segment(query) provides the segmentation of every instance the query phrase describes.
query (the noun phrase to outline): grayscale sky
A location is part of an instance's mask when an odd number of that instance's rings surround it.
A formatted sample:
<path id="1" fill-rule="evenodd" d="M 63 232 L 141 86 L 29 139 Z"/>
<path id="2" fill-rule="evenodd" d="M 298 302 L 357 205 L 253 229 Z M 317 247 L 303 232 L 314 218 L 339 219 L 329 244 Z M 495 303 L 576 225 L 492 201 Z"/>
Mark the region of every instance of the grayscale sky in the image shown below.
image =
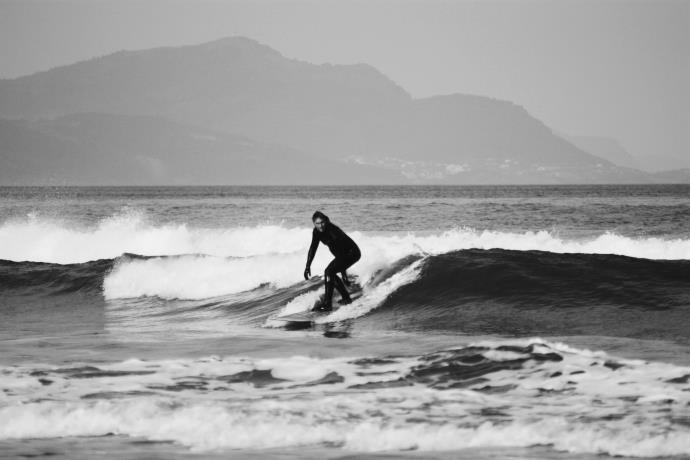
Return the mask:
<path id="1" fill-rule="evenodd" d="M 184 0 L 0 0 L 0 77 L 11 78 L 119 50 L 194 44 L 234 35 L 251 37 L 272 47 L 287 56 L 315 63 L 345 63 L 366 62 L 376 67 L 416 97 L 453 93 L 479 94 L 514 101 L 556 130 L 573 135 L 599 135 L 617 138 L 634 156 L 690 156 L 690 0 L 614 1 L 610 0 L 440 1 L 371 0 L 353 1 L 313 0 L 234 1 Z"/>

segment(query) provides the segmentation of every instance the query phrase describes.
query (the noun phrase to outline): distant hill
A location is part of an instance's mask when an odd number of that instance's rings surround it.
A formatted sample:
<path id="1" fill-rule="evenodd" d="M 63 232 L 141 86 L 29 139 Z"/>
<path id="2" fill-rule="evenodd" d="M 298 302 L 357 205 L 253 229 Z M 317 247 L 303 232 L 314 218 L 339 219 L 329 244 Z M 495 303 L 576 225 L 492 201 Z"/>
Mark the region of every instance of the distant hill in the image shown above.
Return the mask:
<path id="1" fill-rule="evenodd" d="M 456 94 L 414 100 L 408 93 L 370 65 L 316 65 L 286 58 L 273 49 L 246 38 L 234 37 L 194 46 L 133 51 L 124 51 L 20 78 L 0 81 L 0 116 L 15 119 L 33 119 L 64 116 L 75 113 L 104 113 L 125 116 L 162 117 L 184 126 L 202 127 L 215 133 L 226 133 L 227 151 L 236 152 L 234 139 L 249 138 L 262 145 L 249 156 L 263 154 L 267 168 L 275 168 L 275 180 L 292 166 L 280 158 L 298 158 L 300 154 L 339 164 L 324 182 L 346 183 L 378 179 L 382 170 L 391 181 L 402 176 L 414 183 L 578 183 L 645 182 L 652 179 L 642 172 L 618 166 L 609 161 L 586 152 L 557 135 L 521 107 L 505 101 Z M 151 136 L 139 131 L 127 148 L 141 156 L 157 131 L 153 124 Z M 160 161 L 175 161 L 186 155 L 195 155 L 198 142 L 179 143 L 175 154 Z M 219 179 L 213 172 L 200 169 L 186 180 L 210 183 Z M 250 167 L 239 179 L 250 182 L 270 174 L 263 169 L 258 177 Z M 344 175 L 342 161 L 348 162 L 352 171 L 369 172 L 361 178 Z M 94 135 L 92 148 L 98 148 L 101 138 Z M 87 132 L 78 135 L 80 145 Z M 113 138 L 106 145 L 117 145 Z M 81 123 L 90 126 L 82 115 Z"/>
<path id="2" fill-rule="evenodd" d="M 247 138 L 181 124 L 158 117 L 89 113 L 64 116 L 52 120 L 24 121 L 0 120 L 0 184 L 5 185 L 142 185 L 262 184 L 269 185 L 294 184 L 324 185 L 335 184 L 398 184 L 406 181 L 397 173 L 376 167 L 343 163 L 304 154 L 285 147 L 257 142 Z"/>
<path id="3" fill-rule="evenodd" d="M 571 136 L 559 134 L 565 139 L 582 150 L 607 160 L 619 166 L 639 169 L 652 173 L 649 177 L 655 182 L 688 183 L 687 171 L 690 171 L 690 159 L 680 157 L 655 155 L 646 157 L 631 156 L 617 140 L 611 138 L 591 136 Z"/>
<path id="4" fill-rule="evenodd" d="M 690 168 L 685 168 L 683 169 L 672 170 L 653 173 L 652 175 L 656 182 L 663 183 L 667 183 L 690 184 Z"/>
<path id="5" fill-rule="evenodd" d="M 685 155 L 677 154 L 679 155 L 663 155 L 641 156 L 637 158 L 637 160 L 642 170 L 655 173 L 675 170 L 690 169 L 690 154 L 685 153 Z"/>
<path id="6" fill-rule="evenodd" d="M 637 159 L 630 154 L 617 140 L 611 138 L 595 136 L 570 136 L 562 135 L 562 137 L 577 147 L 584 151 L 609 161 L 619 166 L 631 168 L 640 168 Z"/>

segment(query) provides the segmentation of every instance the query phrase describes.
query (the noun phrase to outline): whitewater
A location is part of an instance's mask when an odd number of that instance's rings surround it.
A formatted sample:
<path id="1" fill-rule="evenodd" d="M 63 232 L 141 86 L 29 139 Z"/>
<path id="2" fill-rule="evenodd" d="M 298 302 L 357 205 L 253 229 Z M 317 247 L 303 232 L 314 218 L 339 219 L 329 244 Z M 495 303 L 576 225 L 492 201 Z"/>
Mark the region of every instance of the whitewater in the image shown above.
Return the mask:
<path id="1" fill-rule="evenodd" d="M 205 458 L 237 456 L 326 458 L 353 457 L 508 458 L 684 458 L 690 453 L 690 187 L 681 186 L 387 187 L 0 188 L 0 449 L 10 456 L 121 453 L 125 457 L 178 458 L 193 452 Z M 323 245 L 312 264 L 313 279 L 302 279 L 311 232 L 309 217 L 320 208 L 358 243 L 364 257 L 347 272 L 363 291 L 362 297 L 307 326 L 292 327 L 278 317 L 310 309 L 323 293 L 321 273 L 333 257 Z"/>
<path id="2" fill-rule="evenodd" d="M 216 229 L 196 228 L 186 225 L 152 225 L 143 214 L 129 211 L 106 218 L 91 227 L 79 227 L 33 216 L 22 221 L 9 221 L 0 226 L 0 239 L 5 242 L 0 250 L 0 259 L 20 262 L 25 261 L 71 264 L 103 259 L 114 259 L 124 254 L 151 256 L 142 260 L 126 258 L 118 262 L 104 282 L 104 295 L 108 298 L 150 296 L 169 298 L 199 299 L 249 290 L 267 283 L 283 288 L 299 281 L 311 232 L 311 228 L 268 225 Z M 367 255 L 352 271 L 362 278 L 369 278 L 377 271 L 406 256 L 440 254 L 456 250 L 475 248 L 481 249 L 538 250 L 559 253 L 612 254 L 651 259 L 690 259 L 690 239 L 653 237 L 643 238 L 628 237 L 605 231 L 597 236 L 580 239 L 565 239 L 546 231 L 518 233 L 458 228 L 436 232 L 390 232 L 378 234 L 353 230 L 352 234 Z M 329 254 L 320 250 L 314 263 L 316 273 L 330 261 Z"/>
<path id="3" fill-rule="evenodd" d="M 42 437 L 125 435 L 156 440 L 174 440 L 197 451 L 211 451 L 226 448 L 271 448 L 328 443 L 355 452 L 410 450 L 445 451 L 469 447 L 553 444 L 556 449 L 571 452 L 649 457 L 687 454 L 689 429 L 681 427 L 675 432 L 664 415 L 649 415 L 669 407 L 672 417 L 683 417 L 690 397 L 673 379 L 680 380 L 690 369 L 631 360 L 611 361 L 607 355 L 538 340 L 505 343 L 485 342 L 422 357 L 393 357 L 377 362 L 354 358 L 318 359 L 303 356 L 258 360 L 212 356 L 191 360 L 142 361 L 134 360 L 103 366 L 21 368 L 3 368 L 2 385 L 15 391 L 4 397 L 0 417 L 13 423 L 0 426 L 0 438 L 19 439 Z M 489 376 L 480 380 L 457 375 L 457 362 L 465 363 L 472 374 Z M 29 398 L 46 401 L 12 404 Z M 646 420 L 645 426 L 635 426 L 634 420 Z M 652 376 L 668 376 L 667 382 Z"/>

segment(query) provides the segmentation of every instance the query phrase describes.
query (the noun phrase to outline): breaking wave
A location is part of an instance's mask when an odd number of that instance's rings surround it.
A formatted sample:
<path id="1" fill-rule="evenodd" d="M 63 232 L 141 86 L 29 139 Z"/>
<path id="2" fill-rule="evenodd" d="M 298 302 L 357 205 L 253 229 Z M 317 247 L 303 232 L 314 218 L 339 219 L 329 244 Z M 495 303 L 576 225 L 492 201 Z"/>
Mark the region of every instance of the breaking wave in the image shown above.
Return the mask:
<path id="1" fill-rule="evenodd" d="M 422 355 L 318 359 L 302 356 L 262 359 L 235 357 L 142 361 L 134 359 L 112 364 L 56 366 L 16 366 L 1 368 L 0 381 L 6 391 L 0 395 L 0 440 L 117 434 L 159 441 L 174 441 L 199 452 L 220 449 L 275 448 L 322 444 L 360 452 L 407 450 L 431 451 L 481 447 L 550 445 L 557 451 L 647 457 L 690 454 L 690 426 L 687 407 L 690 402 L 690 368 L 667 364 L 618 359 L 602 352 L 593 352 L 537 339 L 477 342 Z"/>
<path id="2" fill-rule="evenodd" d="M 690 306 L 690 244 L 689 240 L 635 239 L 607 233 L 586 241 L 564 240 L 546 232 L 508 233 L 458 229 L 426 234 L 400 233 L 376 234 L 351 232 L 365 255 L 350 271 L 363 288 L 363 297 L 318 321 L 328 323 L 353 319 L 360 330 L 448 331 L 452 332 L 527 336 L 534 335 L 596 335 L 688 341 L 690 334 L 684 326 Z M 140 311 L 156 312 L 163 328 L 167 317 L 186 324 L 175 315 L 192 309 L 200 315 L 213 309 L 213 320 L 224 314 L 227 323 L 240 322 L 244 325 L 281 327 L 275 316 L 310 309 L 322 291 L 318 277 L 306 283 L 302 278 L 310 229 L 275 226 L 222 229 L 196 229 L 181 225 L 151 225 L 139 214 L 123 214 L 104 220 L 95 227 L 77 229 L 59 223 L 36 220 L 5 222 L 0 228 L 0 238 L 8 242 L 0 247 L 0 285 L 6 300 L 22 296 L 76 295 L 73 305 L 106 305 L 109 313 L 131 324 L 140 319 Z M 321 247 L 311 269 L 317 275 L 330 260 L 329 252 Z"/>
<path id="3" fill-rule="evenodd" d="M 148 221 L 144 213 L 124 212 L 102 220 L 93 226 L 82 226 L 72 223 L 35 217 L 21 220 L 6 221 L 0 225 L 0 259 L 12 261 L 28 261 L 67 264 L 114 258 L 126 253 L 154 256 L 189 254 L 200 254 L 221 257 L 246 257 L 281 254 L 304 254 L 309 243 L 311 230 L 307 228 L 288 228 L 276 225 L 224 228 L 198 228 L 183 224 L 155 224 Z M 531 231 L 517 233 L 471 229 L 458 227 L 431 233 L 392 232 L 385 234 L 365 233 L 349 230 L 363 250 L 363 261 L 384 255 L 388 261 L 416 253 L 438 254 L 455 250 L 476 248 L 481 249 L 538 250 L 559 253 L 610 254 L 651 259 L 690 259 L 690 239 L 657 237 L 635 238 L 604 232 L 594 237 L 579 239 L 567 239 L 547 231 Z"/>
<path id="4" fill-rule="evenodd" d="M 686 325 L 690 307 L 690 260 L 652 260 L 610 255 L 586 254 L 560 254 L 538 251 L 485 250 L 471 249 L 432 255 L 415 254 L 398 259 L 381 257 L 360 266 L 355 265 L 350 273 L 362 288 L 362 297 L 320 319 L 316 323 L 356 320 L 355 327 L 362 330 L 432 331 L 526 336 L 535 335 L 593 335 L 689 341 L 690 335 Z M 199 255 L 150 257 L 127 254 L 116 259 L 64 265 L 30 262 L 0 261 L 0 279 L 6 297 L 19 296 L 74 295 L 74 304 L 81 302 L 93 303 L 93 295 L 103 299 L 110 315 L 135 327 L 144 314 L 156 314 L 155 323 L 165 330 L 171 323 L 193 325 L 192 317 L 178 318 L 182 312 L 194 311 L 200 321 L 206 314 L 221 334 L 229 323 L 250 326 L 284 327 L 285 322 L 275 321 L 275 317 L 311 309 L 323 291 L 320 277 L 304 282 L 300 270 L 304 254 L 263 255 L 243 258 L 227 258 Z"/>

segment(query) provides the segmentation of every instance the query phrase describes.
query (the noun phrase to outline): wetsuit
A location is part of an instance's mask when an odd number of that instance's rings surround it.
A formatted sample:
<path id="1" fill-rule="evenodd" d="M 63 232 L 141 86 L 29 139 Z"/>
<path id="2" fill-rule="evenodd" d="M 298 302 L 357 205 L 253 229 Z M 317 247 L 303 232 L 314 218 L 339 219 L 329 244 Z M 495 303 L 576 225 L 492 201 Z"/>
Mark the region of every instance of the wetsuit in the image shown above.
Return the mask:
<path id="1" fill-rule="evenodd" d="M 344 273 L 348 268 L 359 260 L 361 256 L 360 250 L 356 243 L 337 226 L 329 221 L 326 223 L 324 231 L 321 232 L 314 228 L 306 266 L 309 268 L 317 250 L 319 242 L 325 244 L 336 258 L 326 267 L 324 275 L 326 294 L 324 304 L 324 309 L 330 309 L 334 287 L 336 288 L 344 300 L 349 300 L 350 296 L 345 287 L 342 280 L 337 276 L 337 273 Z"/>

